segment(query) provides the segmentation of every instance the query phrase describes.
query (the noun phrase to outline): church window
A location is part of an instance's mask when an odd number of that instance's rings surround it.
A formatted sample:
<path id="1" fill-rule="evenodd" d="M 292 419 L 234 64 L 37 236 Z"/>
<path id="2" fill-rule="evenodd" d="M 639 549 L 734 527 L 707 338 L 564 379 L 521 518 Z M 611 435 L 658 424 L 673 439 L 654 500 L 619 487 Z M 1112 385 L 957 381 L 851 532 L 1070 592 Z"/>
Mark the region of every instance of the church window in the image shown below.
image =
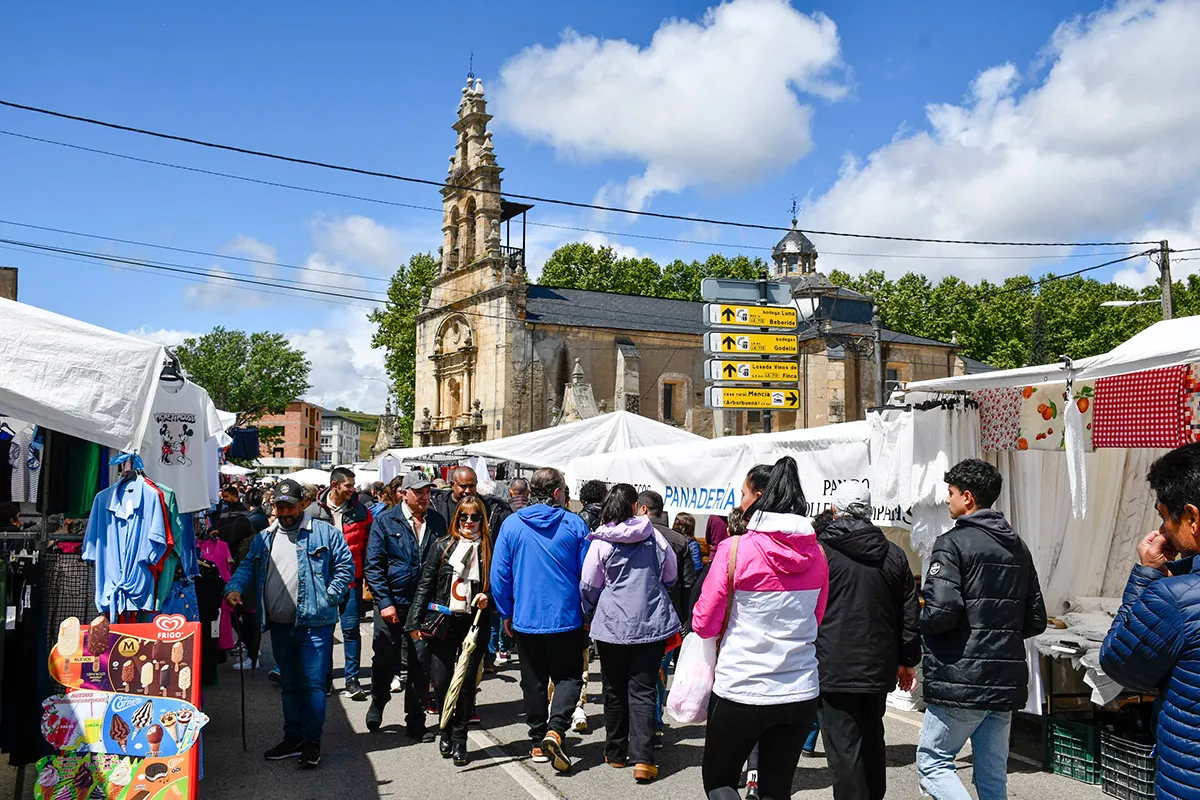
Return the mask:
<path id="1" fill-rule="evenodd" d="M 675 411 L 674 407 L 675 403 L 675 399 L 676 385 L 672 383 L 663 383 L 662 409 L 664 422 L 672 422 L 676 421 Z"/>

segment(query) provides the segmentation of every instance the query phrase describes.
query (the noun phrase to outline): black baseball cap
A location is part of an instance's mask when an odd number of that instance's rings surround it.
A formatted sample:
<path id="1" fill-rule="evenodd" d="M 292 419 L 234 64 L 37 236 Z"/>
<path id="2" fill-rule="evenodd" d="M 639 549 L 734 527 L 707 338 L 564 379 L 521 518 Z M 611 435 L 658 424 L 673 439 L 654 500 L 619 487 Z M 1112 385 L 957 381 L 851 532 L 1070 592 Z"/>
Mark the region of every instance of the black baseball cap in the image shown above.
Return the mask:
<path id="1" fill-rule="evenodd" d="M 294 505 L 301 502 L 303 494 L 303 489 L 298 482 L 290 479 L 286 479 L 279 482 L 274 488 L 274 503 L 285 503 Z"/>

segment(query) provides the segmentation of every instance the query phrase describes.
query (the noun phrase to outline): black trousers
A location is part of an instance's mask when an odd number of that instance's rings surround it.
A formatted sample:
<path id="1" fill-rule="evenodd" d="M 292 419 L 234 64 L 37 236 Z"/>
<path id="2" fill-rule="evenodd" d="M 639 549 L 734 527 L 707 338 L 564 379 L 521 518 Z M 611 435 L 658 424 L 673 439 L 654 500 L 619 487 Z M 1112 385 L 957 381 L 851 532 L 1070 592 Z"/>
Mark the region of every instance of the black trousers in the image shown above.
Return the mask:
<path id="1" fill-rule="evenodd" d="M 741 770 L 755 744 L 759 746 L 758 776 L 760 797 L 764 800 L 788 800 L 792 795 L 792 783 L 803 745 L 816 718 L 818 701 L 814 700 L 776 705 L 748 705 L 721 698 L 714 694 L 710 698 L 702 771 L 704 790 L 709 797 L 736 796 Z"/>
<path id="2" fill-rule="evenodd" d="M 406 724 L 410 732 L 424 731 L 426 710 L 429 703 L 429 653 L 425 642 L 414 642 L 405 630 L 405 623 L 409 610 L 409 606 L 396 606 L 400 621 L 393 623 L 386 622 L 376 609 L 373 640 L 371 687 L 372 701 L 381 711 L 391 699 L 391 680 L 401 668 L 402 654 L 407 651 L 407 676 L 404 701 Z"/>
<path id="3" fill-rule="evenodd" d="M 828 765 L 833 775 L 833 797 L 837 800 L 882 800 L 886 791 L 886 750 L 883 719 L 886 707 L 886 692 L 869 693 L 822 693 L 820 715 L 821 729 Z"/>
<path id="4" fill-rule="evenodd" d="M 535 745 L 539 745 L 550 729 L 562 736 L 567 730 L 582 689 L 583 652 L 588 642 L 583 628 L 572 631 L 553 634 L 528 634 L 515 632 L 521 671 L 521 683 L 530 737 Z M 547 710 L 547 697 L 551 680 L 556 686 L 549 714 Z"/>
<path id="5" fill-rule="evenodd" d="M 436 707 L 444 710 L 447 693 L 451 684 L 461 649 L 466 642 L 474 614 L 462 614 L 451 617 L 445 639 L 428 641 L 430 657 L 430 671 L 436 699 Z M 467 676 L 458 698 L 448 731 L 443 731 L 452 741 L 466 743 L 469 721 L 475 712 L 479 668 L 487 652 L 491 629 L 489 611 L 485 611 L 481 617 L 481 624 L 476 636 L 475 647 L 467 668 Z"/>
<path id="6" fill-rule="evenodd" d="M 653 737 L 657 696 L 657 679 L 665 651 L 666 641 L 635 645 L 611 644 L 597 641 L 596 646 L 601 660 L 606 734 L 606 758 L 613 763 L 654 764 Z"/>
<path id="7" fill-rule="evenodd" d="M 238 609 L 235 620 L 242 641 L 245 649 L 245 655 L 250 658 L 253 663 L 257 664 L 259 659 L 261 642 L 261 624 L 256 611 L 246 610 L 243 606 Z"/>

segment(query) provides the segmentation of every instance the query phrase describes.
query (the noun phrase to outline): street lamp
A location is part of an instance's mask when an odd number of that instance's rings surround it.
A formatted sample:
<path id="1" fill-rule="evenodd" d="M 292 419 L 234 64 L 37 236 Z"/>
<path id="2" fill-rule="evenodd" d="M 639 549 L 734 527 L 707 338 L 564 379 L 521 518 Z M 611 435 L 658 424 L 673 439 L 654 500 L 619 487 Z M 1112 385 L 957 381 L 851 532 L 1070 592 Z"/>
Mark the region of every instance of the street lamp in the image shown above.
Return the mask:
<path id="1" fill-rule="evenodd" d="M 1105 301 L 1100 304 L 1101 307 L 1118 308 L 1126 308 L 1134 306 L 1147 305 L 1158 305 L 1162 302 L 1157 299 L 1152 300 L 1121 300 Z"/>

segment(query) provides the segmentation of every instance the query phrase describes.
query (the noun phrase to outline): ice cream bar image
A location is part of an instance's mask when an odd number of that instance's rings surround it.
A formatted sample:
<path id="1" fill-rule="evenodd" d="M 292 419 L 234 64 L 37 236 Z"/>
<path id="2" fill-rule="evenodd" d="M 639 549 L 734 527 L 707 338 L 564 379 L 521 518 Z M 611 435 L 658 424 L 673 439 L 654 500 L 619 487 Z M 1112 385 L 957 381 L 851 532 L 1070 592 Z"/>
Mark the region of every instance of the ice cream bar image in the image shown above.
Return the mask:
<path id="1" fill-rule="evenodd" d="M 161 744 L 164 733 L 163 729 L 160 725 L 154 724 L 149 727 L 146 735 L 148 743 L 150 747 L 150 753 L 151 757 L 155 757 L 159 755 L 161 748 Z"/>
<path id="2" fill-rule="evenodd" d="M 154 782 L 165 781 L 169 773 L 169 769 L 167 765 L 160 762 L 155 762 L 146 767 L 145 772 L 145 776 L 148 781 Z"/>
<path id="3" fill-rule="evenodd" d="M 190 667 L 184 666 L 179 670 L 178 681 L 180 691 L 185 694 L 189 691 L 192 685 L 192 673 Z"/>
<path id="4" fill-rule="evenodd" d="M 132 661 L 125 661 L 121 668 L 121 680 L 124 685 L 126 692 L 130 691 L 131 687 L 135 680 L 135 668 Z"/>
<path id="5" fill-rule="evenodd" d="M 152 701 L 148 700 L 135 712 L 132 719 L 132 723 L 135 734 L 150 725 L 153 718 L 153 705 Z"/>
<path id="6" fill-rule="evenodd" d="M 80 642 L 80 624 L 77 617 L 69 617 L 60 624 L 57 646 L 59 656 L 68 657 L 73 655 L 79 650 Z"/>
<path id="7" fill-rule="evenodd" d="M 142 665 L 140 671 L 140 678 L 142 687 L 147 689 L 153 685 L 155 672 L 153 664 L 151 662 L 147 662 Z"/>
<path id="8" fill-rule="evenodd" d="M 166 697 L 171 683 L 171 666 L 168 664 L 163 664 L 159 670 L 159 684 L 162 696 Z"/>
<path id="9" fill-rule="evenodd" d="M 183 662 L 184 658 L 184 650 L 182 642 L 176 642 L 171 646 L 170 660 L 177 666 Z"/>
<path id="10" fill-rule="evenodd" d="M 110 637 L 110 627 L 106 616 L 100 615 L 90 623 L 86 646 L 89 653 L 97 657 L 105 653 L 108 649 Z"/>
<path id="11" fill-rule="evenodd" d="M 130 732 L 129 724 L 118 714 L 114 714 L 111 720 L 109 734 L 110 738 L 116 742 L 122 750 L 125 750 Z"/>

